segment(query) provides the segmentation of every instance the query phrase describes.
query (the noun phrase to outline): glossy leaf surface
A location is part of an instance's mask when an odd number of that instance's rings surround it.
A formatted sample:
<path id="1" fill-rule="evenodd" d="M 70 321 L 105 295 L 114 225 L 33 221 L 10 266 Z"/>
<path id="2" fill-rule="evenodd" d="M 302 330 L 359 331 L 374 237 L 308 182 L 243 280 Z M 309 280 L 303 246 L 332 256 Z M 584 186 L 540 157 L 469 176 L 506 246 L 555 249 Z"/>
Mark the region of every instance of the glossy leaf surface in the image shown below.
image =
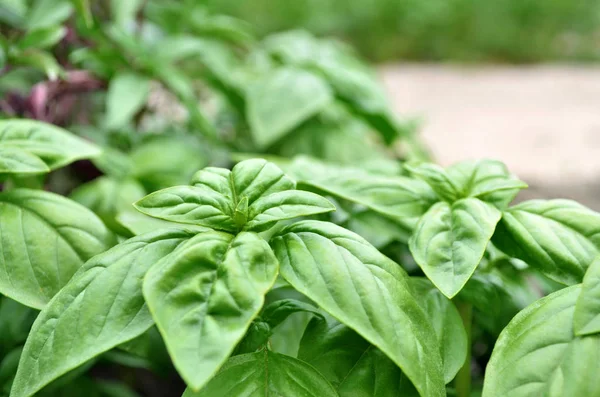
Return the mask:
<path id="1" fill-rule="evenodd" d="M 486 370 L 483 397 L 527 397 L 531 396 L 552 397 L 575 396 L 593 396 L 600 395 L 600 383 L 597 378 L 600 367 L 600 335 L 578 337 L 573 334 L 573 316 L 577 299 L 581 290 L 581 286 L 574 286 L 554 293 L 534 303 L 518 314 L 502 332 L 497 342 Z"/>
<path id="2" fill-rule="evenodd" d="M 226 360 L 243 337 L 253 319 L 261 310 L 266 292 L 271 288 L 277 276 L 278 264 L 268 244 L 255 233 L 242 232 L 235 237 L 222 232 L 205 232 L 196 236 L 163 261 L 151 269 L 144 280 L 144 295 L 177 369 L 191 389 L 197 390 L 204 386 Z"/>
<path id="3" fill-rule="evenodd" d="M 454 182 L 443 168 L 437 164 L 425 163 L 418 166 L 406 166 L 407 169 L 415 176 L 429 184 L 439 197 L 442 200 L 450 202 L 458 200 L 462 195 L 459 187 Z"/>
<path id="4" fill-rule="evenodd" d="M 195 393 L 189 389 L 181 397 L 221 397 L 238 396 L 259 397 L 282 396 L 307 397 L 338 397 L 337 393 L 324 377 L 309 365 L 297 359 L 265 350 L 259 352 L 236 356 L 229 359 L 216 376 L 200 391 Z"/>
<path id="5" fill-rule="evenodd" d="M 441 360 L 435 334 L 429 322 L 413 296 L 405 273 L 399 266 L 381 254 L 361 237 L 333 224 L 315 221 L 302 221 L 288 227 L 270 241 L 281 265 L 281 274 L 293 287 L 313 300 L 324 310 L 340 320 L 383 351 L 388 356 L 407 374 L 421 394 L 428 396 L 444 395 L 444 387 Z"/>
<path id="6" fill-rule="evenodd" d="M 208 167 L 196 173 L 192 180 L 192 186 L 176 186 L 153 193 L 136 203 L 136 208 L 142 212 L 151 216 L 176 222 L 195 224 L 229 232 L 235 232 L 241 229 L 250 230 L 261 230 L 277 221 L 286 219 L 331 211 L 335 209 L 327 200 L 313 193 L 293 191 L 296 183 L 289 178 L 275 165 L 264 160 L 257 159 L 240 162 L 231 171 L 222 168 Z"/>
<path id="7" fill-rule="evenodd" d="M 428 185 L 422 181 L 400 176 L 387 176 L 371 173 L 359 168 L 334 166 L 307 158 L 301 157 L 294 160 L 292 164 L 288 167 L 301 186 L 306 186 L 348 201 L 363 205 L 376 212 L 392 219 L 403 228 L 410 231 L 418 220 L 436 200 L 436 196 Z"/>
<path id="8" fill-rule="evenodd" d="M 583 279 L 582 292 L 578 299 L 574 315 L 574 328 L 576 335 L 583 335 L 600 333 L 600 257 L 597 257 L 589 267 Z"/>
<path id="9" fill-rule="evenodd" d="M 289 67 L 275 70 L 252 84 L 247 91 L 246 95 L 248 118 L 254 140 L 259 148 L 266 148 L 287 134 L 295 127 L 321 110 L 333 99 L 333 95 L 328 85 L 319 77 L 307 71 Z"/>
<path id="10" fill-rule="evenodd" d="M 46 172 L 66 165 L 76 160 L 94 157 L 100 155 L 100 150 L 92 144 L 87 142 L 56 126 L 38 121 L 22 119 L 0 120 L 0 164 L 2 168 L 0 172 L 10 173 L 35 172 Z"/>
<path id="11" fill-rule="evenodd" d="M 93 256 L 108 249 L 116 242 L 112 234 L 97 216 L 83 206 L 61 196 L 43 191 L 24 189 L 17 189 L 0 193 L 0 265 L 0 292 L 25 305 L 40 309 L 67 283 L 84 262 Z"/>
<path id="12" fill-rule="evenodd" d="M 493 242 L 500 249 L 509 255 L 520 259 L 539 270 L 547 276 L 557 282 L 568 285 L 581 282 L 588 267 L 600 252 L 600 214 L 593 211 L 573 201 L 567 200 L 531 200 L 512 207 L 505 211 L 494 235 Z"/>
<path id="13" fill-rule="evenodd" d="M 351 397 L 355 396 L 368 397 L 400 397 L 419 396 L 412 384 L 393 361 L 351 329 L 329 316 L 314 318 L 308 325 L 302 339 L 298 357 L 312 365 L 328 379 L 337 390 L 341 397 Z"/>
<path id="14" fill-rule="evenodd" d="M 502 214 L 494 206 L 474 198 L 468 198 L 457 201 L 452 204 L 441 202 L 434 205 L 420 220 L 409 243 L 410 249 L 416 261 L 428 277 L 447 297 L 451 298 L 459 292 L 471 276 L 479 264 L 491 237 Z"/>
<path id="15" fill-rule="evenodd" d="M 37 318 L 25 346 L 12 392 L 13 397 L 31 396 L 55 379 L 87 362 L 94 357 L 142 334 L 154 324 L 142 295 L 142 280 L 148 269 L 163 257 L 170 254 L 176 247 L 194 235 L 194 233 L 178 229 L 171 229 L 147 234 L 131 239 L 91 259 L 50 302 Z"/>

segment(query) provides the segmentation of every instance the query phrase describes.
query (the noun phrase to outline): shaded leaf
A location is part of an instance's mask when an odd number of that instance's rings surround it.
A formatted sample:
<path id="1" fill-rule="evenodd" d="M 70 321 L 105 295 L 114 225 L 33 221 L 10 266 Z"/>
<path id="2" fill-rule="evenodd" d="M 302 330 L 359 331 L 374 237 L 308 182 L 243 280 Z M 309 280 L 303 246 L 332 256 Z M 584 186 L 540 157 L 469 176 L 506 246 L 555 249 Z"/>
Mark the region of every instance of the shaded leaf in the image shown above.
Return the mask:
<path id="1" fill-rule="evenodd" d="M 312 365 L 328 379 L 337 390 L 341 397 L 398 397 L 419 396 L 412 384 L 395 364 L 383 353 L 352 330 L 331 317 L 327 315 L 320 318 L 314 318 L 308 325 L 302 339 L 298 357 Z"/>
<path id="2" fill-rule="evenodd" d="M 28 50 L 15 54 L 11 59 L 11 64 L 18 65 L 30 66 L 39 70 L 45 73 L 49 80 L 53 81 L 57 80 L 59 76 L 63 75 L 64 72 L 61 66 L 56 59 L 51 53 L 45 51 L 34 49 L 28 49 Z"/>
<path id="3" fill-rule="evenodd" d="M 181 397 L 200 397 L 241 396 L 245 395 L 254 397 L 265 396 L 332 397 L 337 397 L 337 393 L 324 377 L 309 365 L 297 359 L 265 350 L 259 352 L 236 356 L 229 359 L 216 376 L 200 391 L 195 393 L 189 389 Z"/>
<path id="4" fill-rule="evenodd" d="M 415 278 L 410 278 L 411 284 L 415 292 L 415 297 L 427 315 L 437 335 L 444 369 L 444 379 L 446 383 L 450 383 L 454 378 L 467 359 L 468 347 L 469 342 L 459 313 L 454 304 L 447 298 L 427 279 Z"/>
<path id="5" fill-rule="evenodd" d="M 138 182 L 133 179 L 125 179 L 121 180 L 108 177 L 101 177 L 80 186 L 71 193 L 70 197 L 74 200 L 90 209 L 100 217 L 110 229 L 120 234 L 127 234 L 127 232 L 116 219 L 117 214 L 126 211 L 134 212 L 133 203 L 143 197 L 146 192 Z"/>
<path id="6" fill-rule="evenodd" d="M 322 316 L 321 312 L 313 305 L 305 302 L 294 299 L 280 299 L 266 306 L 261 314 L 262 320 L 267 323 L 273 328 L 279 325 L 292 314 L 300 312 L 304 312 L 311 313 L 317 316 Z"/>

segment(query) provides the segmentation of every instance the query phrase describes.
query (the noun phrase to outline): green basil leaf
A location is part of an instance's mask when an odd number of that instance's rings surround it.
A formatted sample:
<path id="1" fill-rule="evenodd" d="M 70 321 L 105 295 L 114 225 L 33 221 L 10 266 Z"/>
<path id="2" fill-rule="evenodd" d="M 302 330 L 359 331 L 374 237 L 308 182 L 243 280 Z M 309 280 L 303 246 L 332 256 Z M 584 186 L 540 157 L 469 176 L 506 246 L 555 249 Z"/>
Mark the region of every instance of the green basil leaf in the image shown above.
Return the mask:
<path id="1" fill-rule="evenodd" d="M 499 249 L 511 256 L 522 260 L 531 266 L 537 269 L 551 279 L 562 284 L 568 285 L 581 282 L 587 268 L 600 252 L 600 214 L 593 211 L 573 201 L 567 200 L 531 200 L 512 207 L 505 211 L 493 237 L 492 241 Z"/>
<path id="2" fill-rule="evenodd" d="M 94 21 L 93 20 L 92 11 L 90 5 L 90 0 L 71 0 L 71 1 L 75 8 L 77 16 L 82 18 L 85 24 L 85 26 L 89 28 L 92 27 Z"/>
<path id="3" fill-rule="evenodd" d="M 150 90 L 150 79 L 143 75 L 127 72 L 116 75 L 110 82 L 106 99 L 106 115 L 105 124 L 108 129 L 116 129 L 121 128 L 127 125 L 139 110 L 143 107 L 147 100 Z"/>
<path id="4" fill-rule="evenodd" d="M 203 187 L 191 186 L 178 186 L 156 191 L 133 204 L 137 210 L 152 217 L 169 221 L 197 225 L 230 232 L 235 232 L 238 228 L 234 219 L 234 210 L 231 199 L 220 192 Z"/>
<path id="5" fill-rule="evenodd" d="M 414 278 L 410 278 L 411 284 L 415 292 L 415 297 L 427 315 L 437 335 L 444 368 L 444 379 L 447 384 L 454 378 L 467 359 L 468 345 L 469 342 L 459 313 L 454 304 L 446 297 L 426 279 Z"/>
<path id="6" fill-rule="evenodd" d="M 348 201 L 363 205 L 372 210 L 393 220 L 409 232 L 413 229 L 417 221 L 437 199 L 431 188 L 425 182 L 400 176 L 383 176 L 370 173 L 358 168 L 333 166 L 307 158 L 301 157 L 294 160 L 289 169 L 301 187 L 306 186 Z"/>
<path id="7" fill-rule="evenodd" d="M 133 21 L 140 7 L 144 6 L 143 0 L 131 0 L 127 1 L 115 0 L 110 0 L 110 8 L 112 20 L 121 28 L 126 29 L 129 22 Z"/>
<path id="8" fill-rule="evenodd" d="M 132 164 L 131 176 L 140 181 L 149 192 L 171 186 L 187 184 L 197 170 L 207 165 L 207 156 L 198 142 L 181 137 L 161 136 L 139 146 L 131 152 L 130 157 Z"/>
<path id="9" fill-rule="evenodd" d="M 248 120 L 254 140 L 257 146 L 262 149 L 266 148 L 287 134 L 301 123 L 316 114 L 330 103 L 333 99 L 332 93 L 327 83 L 317 76 L 309 72 L 294 68 L 286 67 L 269 72 L 266 76 L 254 82 L 247 90 L 246 95 Z"/>
<path id="10" fill-rule="evenodd" d="M 264 348 L 269 344 L 269 339 L 271 335 L 271 327 L 266 322 L 260 321 L 253 321 L 249 327 L 245 335 L 233 351 L 232 355 L 237 355 L 255 352 Z"/>
<path id="11" fill-rule="evenodd" d="M 84 262 L 93 256 L 110 248 L 115 242 L 114 237 L 94 214 L 83 206 L 56 194 L 37 190 L 15 189 L 0 194 L 0 250 L 2 254 L 0 258 L 0 292 L 25 305 L 40 309 L 67 283 Z"/>
<path id="12" fill-rule="evenodd" d="M 462 197 L 460 189 L 454 182 L 443 168 L 437 164 L 426 163 L 414 166 L 405 165 L 405 167 L 411 174 L 428 183 L 438 196 L 442 200 L 453 202 Z"/>
<path id="13" fill-rule="evenodd" d="M 13 380 L 18 367 L 19 360 L 22 352 L 22 347 L 20 346 L 2 355 L 2 360 L 0 360 L 0 391 L 1 395 L 5 396 L 9 396 Z"/>
<path id="14" fill-rule="evenodd" d="M 292 314 L 300 312 L 305 312 L 314 314 L 318 316 L 322 316 L 321 312 L 314 306 L 308 303 L 294 299 L 282 299 L 271 303 L 265 307 L 261 315 L 263 321 L 269 324 L 270 327 L 274 328 L 279 325 Z"/>
<path id="15" fill-rule="evenodd" d="M 419 396 L 412 384 L 397 366 L 387 356 L 348 327 L 341 324 L 330 316 L 326 315 L 319 318 L 313 318 L 307 327 L 301 341 L 298 357 L 302 360 L 312 365 L 328 379 L 337 390 L 341 397 L 394 397 Z"/>
<path id="16" fill-rule="evenodd" d="M 526 188 L 526 184 L 510 174 L 506 166 L 502 162 L 493 160 L 479 160 L 477 161 L 466 161 L 455 164 L 448 168 L 447 172 L 452 181 L 458 186 L 464 197 L 476 197 L 482 200 L 490 203 L 501 209 L 505 209 L 516 196 L 520 190 Z"/>
<path id="17" fill-rule="evenodd" d="M 200 392 L 194 392 L 188 388 L 182 397 L 250 396 L 256 397 L 260 396 L 337 397 L 336 391 L 326 379 L 311 366 L 297 359 L 266 350 L 259 352 L 236 356 L 229 359 L 216 376 Z"/>
<path id="18" fill-rule="evenodd" d="M 400 133 L 397 121 L 391 111 L 381 86 L 370 69 L 356 58 L 352 51 L 338 42 L 330 40 L 317 39 L 306 31 L 296 30 L 270 35 L 264 42 L 264 46 L 272 55 L 288 64 L 292 64 L 320 72 L 336 92 L 338 97 L 349 105 L 353 112 L 360 116 L 374 128 L 380 132 L 386 143 L 391 143 Z"/>
<path id="19" fill-rule="evenodd" d="M 593 396 L 600 395 L 600 383 L 597 378 L 600 367 L 600 335 L 578 337 L 573 334 L 573 318 L 576 302 L 581 290 L 581 286 L 573 286 L 554 293 L 529 306 L 515 317 L 500 335 L 487 367 L 483 393 L 483 397 L 509 396 L 514 397 L 544 396 L 551 397 L 576 396 Z"/>
<path id="20" fill-rule="evenodd" d="M 415 260 L 427 276 L 447 297 L 451 298 L 457 294 L 469 279 L 479 264 L 497 224 L 501 217 L 501 213 L 494 206 L 474 198 L 468 198 L 457 201 L 452 204 L 445 202 L 440 202 L 436 204 L 421 218 L 409 243 L 410 250 Z"/>
<path id="21" fill-rule="evenodd" d="M 149 271 L 144 282 L 144 295 L 176 367 L 188 386 L 196 391 L 204 386 L 226 360 L 243 337 L 252 321 L 259 313 L 264 302 L 264 296 L 274 283 L 278 273 L 278 263 L 268 244 L 255 233 L 243 232 L 234 237 L 228 234 L 219 232 L 207 232 L 199 234 Z"/>
<path id="22" fill-rule="evenodd" d="M 24 50 L 31 48 L 45 49 L 55 45 L 67 34 L 67 29 L 62 26 L 52 26 L 50 27 L 33 30 L 27 33 L 16 45 L 20 50 Z"/>
<path id="23" fill-rule="evenodd" d="M 149 268 L 195 234 L 187 230 L 171 229 L 151 233 L 128 240 L 89 260 L 72 279 L 50 302 L 37 318 L 26 343 L 12 391 L 13 397 L 31 396 L 55 379 L 87 362 L 100 354 L 137 337 L 153 326 L 153 320 L 142 296 L 142 279 Z"/>
<path id="24" fill-rule="evenodd" d="M 294 357 L 297 357 L 300 343 L 302 336 L 307 325 L 314 315 L 307 312 L 296 312 L 291 315 L 279 325 L 271 330 L 271 335 L 269 339 L 269 345 L 273 351 L 279 353 Z"/>
<path id="25" fill-rule="evenodd" d="M 259 199 L 249 208 L 248 221 L 244 228 L 247 230 L 255 230 L 259 231 L 269 226 L 278 221 L 333 211 L 337 208 L 326 199 L 316 194 L 310 192 L 294 190 L 274 193 Z"/>
<path id="26" fill-rule="evenodd" d="M 2 147 L 0 143 L 0 174 L 14 173 L 21 174 L 26 174 L 47 173 L 51 171 L 46 164 L 37 156 L 19 148 Z"/>
<path id="27" fill-rule="evenodd" d="M 69 0 L 37 0 L 29 10 L 26 19 L 26 25 L 28 29 L 32 29 L 43 28 L 63 23 L 71 15 L 73 8 Z"/>
<path id="28" fill-rule="evenodd" d="M 281 274 L 293 287 L 313 300 L 323 309 L 340 320 L 383 351 L 407 374 L 421 394 L 429 396 L 443 395 L 445 391 L 442 370 L 442 365 L 436 336 L 429 322 L 413 296 L 405 273 L 399 266 L 381 254 L 365 240 L 353 233 L 331 223 L 314 221 L 302 221 L 289 226 L 272 239 L 271 243 L 281 265 Z"/>
<path id="29" fill-rule="evenodd" d="M 0 296 L 0 357 L 4 357 L 11 350 L 25 342 L 30 329 L 38 313 L 38 312 L 9 298 Z"/>
<path id="30" fill-rule="evenodd" d="M 387 149 L 380 140 L 374 138 L 372 128 L 361 120 L 343 104 L 334 101 L 316 117 L 305 122 L 288 135 L 269 148 L 269 152 L 288 158 L 300 155 L 306 155 L 336 164 L 354 165 L 372 160 L 380 160 L 387 157 Z"/>
<path id="31" fill-rule="evenodd" d="M 583 279 L 582 291 L 577 302 L 574 315 L 574 330 L 576 335 L 581 336 L 591 334 L 600 333 L 600 257 L 597 257 L 589 267 Z"/>
<path id="32" fill-rule="evenodd" d="M 127 229 L 122 226 L 116 219 L 117 214 L 127 211 L 134 211 L 133 204 L 136 201 L 145 196 L 145 190 L 135 179 L 116 179 L 108 177 L 100 177 L 77 188 L 71 193 L 70 198 L 90 209 L 100 217 L 111 230 L 123 235 L 129 234 Z"/>
<path id="33" fill-rule="evenodd" d="M 135 236 L 151 232 L 162 229 L 175 227 L 179 228 L 183 228 L 196 231 L 198 233 L 213 230 L 204 227 L 171 222 L 151 217 L 134 210 L 135 211 L 125 211 L 118 214 L 115 219 L 116 223 L 128 231 L 130 234 Z"/>
<path id="34" fill-rule="evenodd" d="M 45 73 L 50 81 L 56 81 L 59 76 L 64 76 L 64 71 L 62 67 L 58 62 L 54 55 L 47 51 L 35 49 L 30 49 L 21 52 L 17 52 L 11 56 L 11 64 L 17 66 L 26 66 L 35 68 Z"/>
<path id="35" fill-rule="evenodd" d="M 250 229 L 261 230 L 279 220 L 331 211 L 335 208 L 327 200 L 311 193 L 294 191 L 285 192 L 295 188 L 295 183 L 273 164 L 264 160 L 257 159 L 240 162 L 230 171 L 222 168 L 208 167 L 196 173 L 192 179 L 193 186 L 178 186 L 161 190 L 147 196 L 135 204 L 136 208 L 143 213 L 161 219 L 177 222 L 194 224 L 228 232 L 235 232 L 242 229 Z"/>
<path id="36" fill-rule="evenodd" d="M 360 235 L 377 248 L 381 249 L 394 242 L 408 242 L 410 236 L 410 232 L 400 226 L 390 218 L 383 216 L 376 212 L 371 210 L 353 212 L 343 226 L 352 231 Z"/>
<path id="37" fill-rule="evenodd" d="M 516 297 L 509 292 L 514 292 L 509 290 L 494 273 L 480 272 L 473 275 L 457 296 L 461 301 L 467 302 L 473 305 L 475 314 L 473 317 L 473 322 L 487 332 L 496 338 L 516 314 L 525 307 L 517 304 Z M 542 297 L 537 296 L 532 302 Z"/>
<path id="38" fill-rule="evenodd" d="M 21 119 L 0 120 L 0 149 L 6 150 L 8 149 L 24 151 L 39 158 L 51 170 L 64 166 L 74 161 L 98 156 L 101 152 L 97 147 L 73 135 L 61 128 L 43 122 Z"/>
<path id="39" fill-rule="evenodd" d="M 343 381 L 338 388 L 339 397 L 419 397 L 419 394 L 408 378 L 402 372 L 383 352 L 371 345 L 364 352 Z"/>

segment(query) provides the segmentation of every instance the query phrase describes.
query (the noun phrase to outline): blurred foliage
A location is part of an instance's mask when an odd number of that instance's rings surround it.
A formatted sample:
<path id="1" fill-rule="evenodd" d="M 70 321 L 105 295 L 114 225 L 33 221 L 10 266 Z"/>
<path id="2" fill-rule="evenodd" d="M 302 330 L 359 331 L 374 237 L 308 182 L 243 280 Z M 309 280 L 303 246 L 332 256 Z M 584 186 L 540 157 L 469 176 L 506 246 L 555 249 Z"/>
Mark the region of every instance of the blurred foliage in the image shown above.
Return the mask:
<path id="1" fill-rule="evenodd" d="M 0 119 L 28 119 L 37 121 L 12 120 L 3 126 L 1 134 L 30 147 L 43 140 L 36 152 L 46 162 L 8 145 L 0 189 L 13 186 L 39 188 L 62 194 L 91 209 L 111 230 L 123 238 L 164 226 L 163 222 L 133 211 L 132 203 L 151 192 L 171 185 L 186 184 L 197 170 L 207 166 L 230 166 L 241 156 L 259 156 L 285 162 L 287 158 L 304 155 L 337 164 L 366 164 L 399 173 L 399 159 L 426 155 L 415 136 L 415 125 L 398 119 L 391 110 L 372 70 L 359 59 L 351 48 L 338 41 L 317 38 L 306 31 L 294 30 L 258 38 L 249 24 L 240 19 L 210 12 L 203 2 L 150 0 L 0 0 Z M 43 395 L 79 395 L 83 387 L 98 391 L 92 396 L 136 396 L 132 389 L 151 397 L 181 395 L 182 385 L 173 369 L 158 352 L 165 349 L 150 337 L 112 351 L 77 371 Z M 0 396 L 6 396 L 10 388 L 24 339 L 0 341 Z M 94 156 L 69 157 L 69 161 L 58 161 L 73 147 L 69 141 L 55 139 L 59 133 L 51 124 L 65 128 L 102 148 L 92 160 L 80 160 L 59 169 L 55 165 Z M 24 336 L 31 325 L 29 310 L 23 313 L 6 298 L 0 297 L 0 312 L 15 309 L 10 318 Z M 382 245 L 393 242 L 398 236 L 379 237 Z M 357 228 L 364 228 L 361 215 L 352 220 Z M 167 378 L 149 375 L 153 369 Z M 0 326 L 4 338 L 12 334 Z"/>
<path id="2" fill-rule="evenodd" d="M 254 0 L 248 3 L 231 0 L 209 0 L 212 9 L 242 17 L 252 23 L 260 36 L 300 26 L 320 35 L 335 35 L 353 44 L 365 56 L 377 62 L 401 59 L 436 61 L 465 61 L 528 62 L 559 60 L 574 60 L 583 61 L 597 59 L 600 53 L 600 0 L 368 0 Z"/>

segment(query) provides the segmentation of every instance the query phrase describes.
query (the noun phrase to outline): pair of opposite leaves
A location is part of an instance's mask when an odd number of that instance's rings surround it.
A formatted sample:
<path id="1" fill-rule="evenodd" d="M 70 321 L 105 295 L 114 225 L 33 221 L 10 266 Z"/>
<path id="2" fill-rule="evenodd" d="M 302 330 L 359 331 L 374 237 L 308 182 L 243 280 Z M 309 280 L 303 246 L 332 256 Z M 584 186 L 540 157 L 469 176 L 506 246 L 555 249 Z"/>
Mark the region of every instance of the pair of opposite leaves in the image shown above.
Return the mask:
<path id="1" fill-rule="evenodd" d="M 270 289 L 279 273 L 293 286 L 380 349 L 402 369 L 422 395 L 442 396 L 445 388 L 438 341 L 430 323 L 413 296 L 406 274 L 394 263 L 357 235 L 331 223 L 315 221 L 296 222 L 275 234 L 268 243 L 253 231 L 266 229 L 277 221 L 334 210 L 333 206 L 317 194 L 292 190 L 295 184 L 275 166 L 262 160 L 240 162 L 232 171 L 210 168 L 200 171 L 193 180 L 193 186 L 176 187 L 153 193 L 136 204 L 139 210 L 155 217 L 214 229 L 197 234 L 197 230 L 169 229 L 133 238 L 90 260 L 40 314 L 25 346 L 12 392 L 15 397 L 30 396 L 50 381 L 99 354 L 140 335 L 156 322 L 179 372 L 193 389 L 201 388 L 227 359 L 263 305 L 265 293 Z"/>
<path id="2" fill-rule="evenodd" d="M 478 266 L 490 241 L 503 252 L 512 257 L 519 258 L 557 282 L 567 285 L 580 283 L 589 265 L 600 252 L 600 215 L 573 201 L 567 200 L 532 200 L 508 207 L 520 189 L 527 187 L 524 183 L 511 176 L 502 163 L 493 161 L 459 163 L 445 170 L 431 163 L 408 169 L 416 176 L 426 181 L 436 193 L 441 201 L 431 206 L 418 222 L 409 243 L 413 256 L 428 277 L 447 297 L 452 298 L 460 291 Z"/>

